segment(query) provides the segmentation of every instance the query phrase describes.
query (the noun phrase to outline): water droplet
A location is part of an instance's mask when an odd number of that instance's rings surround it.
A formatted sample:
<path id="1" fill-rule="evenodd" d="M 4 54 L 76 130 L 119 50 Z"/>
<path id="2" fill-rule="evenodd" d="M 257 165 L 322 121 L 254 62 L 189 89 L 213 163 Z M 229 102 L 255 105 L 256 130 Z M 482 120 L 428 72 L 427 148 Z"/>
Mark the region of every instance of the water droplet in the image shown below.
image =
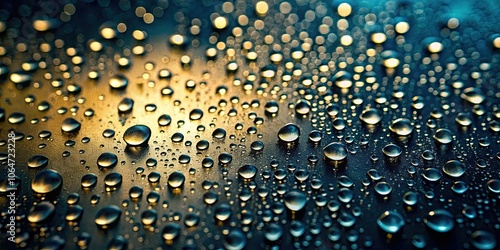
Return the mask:
<path id="1" fill-rule="evenodd" d="M 41 223 L 47 220 L 54 215 L 55 211 L 55 206 L 51 203 L 47 201 L 42 201 L 32 208 L 29 213 L 27 218 L 29 222 L 34 223 Z"/>
<path id="2" fill-rule="evenodd" d="M 200 220 L 200 216 L 194 213 L 188 213 L 184 218 L 184 224 L 188 227 L 192 227 L 197 226 Z"/>
<path id="3" fill-rule="evenodd" d="M 446 210 L 442 209 L 438 209 L 436 210 L 430 211 L 428 215 L 424 218 L 424 223 L 430 228 L 435 231 L 439 233 L 444 233 L 448 232 L 453 229 L 454 225 L 454 218 L 452 214 Z"/>
<path id="4" fill-rule="evenodd" d="M 465 170 L 464 165 L 459 161 L 455 160 L 451 160 L 447 162 L 446 162 L 443 167 L 442 170 L 445 174 L 451 177 L 458 178 L 462 176 L 465 172 Z"/>
<path id="5" fill-rule="evenodd" d="M 119 207 L 115 205 L 109 205 L 102 208 L 96 213 L 95 218 L 95 222 L 97 226 L 103 229 L 106 229 L 115 226 L 118 222 L 120 218 L 121 214 L 121 211 Z"/>
<path id="6" fill-rule="evenodd" d="M 229 250 L 239 250 L 243 249 L 246 245 L 247 241 L 246 237 L 240 229 L 232 229 L 230 233 L 225 237 L 224 244 L 225 248 Z"/>
<path id="7" fill-rule="evenodd" d="M 343 203 L 347 203 L 351 202 L 353 197 L 353 191 L 347 188 L 342 188 L 340 189 L 339 190 L 337 196 L 340 202 L 341 201 Z"/>
<path id="8" fill-rule="evenodd" d="M 401 155 L 402 151 L 400 147 L 394 144 L 387 144 L 382 150 L 383 154 L 387 156 L 393 158 L 397 157 Z"/>
<path id="9" fill-rule="evenodd" d="M 294 142 L 298 140 L 300 135 L 300 128 L 296 125 L 292 123 L 289 123 L 285 125 L 278 131 L 278 136 L 279 140 L 286 143 L 290 143 Z"/>
<path id="10" fill-rule="evenodd" d="M 148 126 L 142 125 L 136 125 L 129 127 L 124 133 L 123 138 L 125 142 L 126 142 L 128 146 L 141 146 L 147 144 L 151 136 L 151 130 Z"/>
<path id="11" fill-rule="evenodd" d="M 265 110 L 266 114 L 268 114 L 272 116 L 274 116 L 278 113 L 279 109 L 279 105 L 276 101 L 270 100 L 272 101 L 268 101 L 265 105 Z"/>
<path id="12" fill-rule="evenodd" d="M 192 110 L 189 115 L 189 119 L 192 120 L 198 120 L 202 118 L 203 116 L 203 111 L 200 109 L 196 108 Z"/>
<path id="13" fill-rule="evenodd" d="M 136 186 L 132 186 L 129 191 L 129 196 L 132 200 L 136 201 L 142 197 L 143 193 L 143 188 L 139 186 L 135 185 Z"/>
<path id="14" fill-rule="evenodd" d="M 378 123 L 382 120 L 382 113 L 378 109 L 372 108 L 368 108 L 370 109 L 366 109 L 362 112 L 359 119 L 367 124 L 374 125 Z"/>
<path id="15" fill-rule="evenodd" d="M 128 79 L 127 77 L 121 74 L 117 74 L 115 75 L 109 79 L 109 84 L 112 89 L 116 89 L 120 90 L 125 89 L 128 85 L 129 80 Z"/>
<path id="16" fill-rule="evenodd" d="M 134 106 L 134 100 L 130 98 L 123 98 L 118 105 L 118 111 L 121 113 L 128 113 L 132 111 Z"/>
<path id="17" fill-rule="evenodd" d="M 226 132 L 225 130 L 221 128 L 218 128 L 213 131 L 212 136 L 217 139 L 222 139 L 226 137 Z"/>
<path id="18" fill-rule="evenodd" d="M 257 172 L 257 167 L 256 167 L 253 165 L 243 165 L 238 169 L 238 173 L 241 178 L 246 179 L 250 179 L 254 178 Z"/>
<path id="19" fill-rule="evenodd" d="M 27 165 L 31 168 L 38 168 L 47 166 L 48 162 L 49 161 L 47 157 L 43 155 L 34 155 L 28 159 L 28 161 Z"/>
<path id="20" fill-rule="evenodd" d="M 171 222 L 170 222 L 166 224 L 162 230 L 162 236 L 165 241 L 171 241 L 178 237 L 179 236 L 181 232 L 181 228 L 178 224 Z"/>
<path id="21" fill-rule="evenodd" d="M 10 114 L 8 118 L 8 122 L 12 124 L 19 124 L 24 122 L 25 120 L 25 114 L 18 112 L 14 112 Z"/>
<path id="22" fill-rule="evenodd" d="M 32 190 L 37 193 L 40 194 L 48 194 L 56 191 L 60 189 L 62 185 L 63 181 L 62 176 L 57 172 L 53 170 L 47 169 L 41 171 L 37 173 L 33 179 L 31 186 Z"/>
<path id="23" fill-rule="evenodd" d="M 455 181 L 451 188 L 452 190 L 453 191 L 458 194 L 462 194 L 466 192 L 468 189 L 468 188 L 467 184 L 463 181 Z"/>
<path id="24" fill-rule="evenodd" d="M 165 114 L 161 115 L 158 119 L 158 125 L 162 126 L 166 126 L 170 125 L 171 121 L 172 121 L 171 117 L 167 114 Z"/>
<path id="25" fill-rule="evenodd" d="M 348 88 L 352 86 L 353 84 L 352 78 L 352 74 L 349 73 L 345 71 L 340 71 L 336 73 L 332 79 L 336 86 L 340 88 Z"/>
<path id="26" fill-rule="evenodd" d="M 390 130 L 397 135 L 401 136 L 405 136 L 410 135 L 413 131 L 414 128 L 409 119 L 403 118 L 399 118 L 395 120 L 394 120 L 389 127 Z"/>
<path id="27" fill-rule="evenodd" d="M 441 144 L 450 144 L 453 140 L 453 136 L 450 130 L 441 128 L 437 130 L 433 137 L 436 141 L 437 142 Z"/>
<path id="28" fill-rule="evenodd" d="M 231 206 L 227 203 L 220 203 L 222 204 L 218 204 L 214 209 L 214 216 L 216 220 L 221 221 L 226 221 L 230 217 L 232 213 Z"/>
<path id="29" fill-rule="evenodd" d="M 407 191 L 403 196 L 403 201 L 406 205 L 411 206 L 417 204 L 418 200 L 418 194 L 413 191 Z"/>
<path id="30" fill-rule="evenodd" d="M 77 205 L 71 205 L 73 206 L 69 206 L 65 216 L 65 219 L 70 222 L 72 222 L 79 221 L 82 217 L 83 213 L 83 209 L 81 206 Z"/>
<path id="31" fill-rule="evenodd" d="M 385 196 L 391 193 L 392 189 L 392 188 L 387 182 L 383 181 L 381 181 L 376 184 L 374 188 L 376 192 L 380 195 Z"/>
<path id="32" fill-rule="evenodd" d="M 309 101 L 302 99 L 300 99 L 295 105 L 295 110 L 298 114 L 302 115 L 306 115 L 310 112 L 311 108 Z"/>
<path id="33" fill-rule="evenodd" d="M 475 87 L 471 87 L 464 89 L 461 95 L 461 98 L 464 100 L 469 102 L 473 104 L 480 104 L 485 101 L 486 97 L 480 89 Z"/>
<path id="34" fill-rule="evenodd" d="M 267 240 L 272 242 L 276 241 L 281 238 L 282 234 L 283 234 L 283 230 L 281 226 L 275 223 L 269 223 L 264 229 L 264 236 Z"/>
<path id="35" fill-rule="evenodd" d="M 398 212 L 392 211 L 386 211 L 377 219 L 377 223 L 381 229 L 388 233 L 392 233 L 393 234 L 398 232 L 405 224 L 405 222 L 403 218 Z"/>
<path id="36" fill-rule="evenodd" d="M 474 231 L 471 235 L 471 242 L 474 247 L 478 249 L 485 250 L 493 249 L 496 247 L 497 243 L 495 236 L 491 233 L 487 231 L 481 230 L 476 230 L 478 231 Z"/>
<path id="37" fill-rule="evenodd" d="M 81 126 L 80 122 L 79 122 L 73 118 L 68 118 L 64 120 L 61 127 L 63 132 L 71 133 L 79 131 Z"/>
<path id="38" fill-rule="evenodd" d="M 120 235 L 116 235 L 110 240 L 107 246 L 107 249 L 110 250 L 124 250 L 128 249 L 127 247 L 128 243 L 126 239 L 122 236 Z"/>
<path id="39" fill-rule="evenodd" d="M 169 187 L 172 188 L 180 188 L 183 186 L 185 179 L 185 177 L 183 173 L 179 171 L 175 171 L 169 175 L 167 182 Z"/>
<path id="40" fill-rule="evenodd" d="M 118 162 L 118 158 L 117 157 L 115 154 L 108 152 L 104 152 L 106 153 L 103 153 L 98 157 L 97 162 L 98 167 L 103 168 L 111 168 L 116 166 Z"/>
<path id="41" fill-rule="evenodd" d="M 323 150 L 325 156 L 327 160 L 334 161 L 340 161 L 344 160 L 347 156 L 347 150 L 344 144 L 336 142 L 335 142 L 328 144 Z"/>
<path id="42" fill-rule="evenodd" d="M 487 186 L 488 190 L 492 192 L 492 193 L 499 194 L 500 192 L 500 180 L 496 179 L 492 179 L 487 182 Z"/>
<path id="43" fill-rule="evenodd" d="M 303 192 L 295 190 L 291 190 L 293 191 L 288 191 L 284 196 L 284 200 L 286 207 L 292 211 L 298 211 L 305 207 L 305 206 L 307 202 L 307 197 Z"/>
<path id="44" fill-rule="evenodd" d="M 141 217 L 141 222 L 146 226 L 150 226 L 155 224 L 157 220 L 158 214 L 156 211 L 157 210 L 149 209 L 142 212 Z"/>
<path id="45" fill-rule="evenodd" d="M 97 182 L 98 177 L 94 174 L 90 173 L 89 174 L 85 174 L 81 179 L 81 184 L 82 188 L 91 188 L 95 186 Z"/>
<path id="46" fill-rule="evenodd" d="M 422 176 L 426 181 L 433 182 L 435 182 L 439 180 L 440 180 L 441 176 L 440 172 L 437 169 L 433 168 L 427 168 L 423 171 Z"/>
<path id="47" fill-rule="evenodd" d="M 104 179 L 104 183 L 107 191 L 113 191 L 115 190 L 121 185 L 122 181 L 122 175 L 118 173 L 114 172 L 106 175 Z"/>

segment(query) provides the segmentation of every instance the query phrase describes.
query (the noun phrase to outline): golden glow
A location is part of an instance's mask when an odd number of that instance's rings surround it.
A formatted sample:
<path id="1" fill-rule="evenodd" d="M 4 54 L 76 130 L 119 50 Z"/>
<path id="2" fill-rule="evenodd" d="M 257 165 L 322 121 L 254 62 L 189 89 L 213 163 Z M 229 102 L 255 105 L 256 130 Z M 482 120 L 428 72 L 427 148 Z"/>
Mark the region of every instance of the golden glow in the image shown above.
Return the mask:
<path id="1" fill-rule="evenodd" d="M 404 33 L 408 32 L 408 31 L 410 27 L 408 23 L 406 22 L 400 22 L 396 24 L 395 28 L 396 32 L 400 34 L 404 34 Z"/>
<path id="2" fill-rule="evenodd" d="M 353 38 L 349 35 L 345 35 L 343 36 L 342 36 L 340 41 L 343 46 L 348 46 L 352 44 L 353 42 Z"/>
<path id="3" fill-rule="evenodd" d="M 500 37 L 498 37 L 494 39 L 493 42 L 493 46 L 496 48 L 500 48 Z"/>
<path id="4" fill-rule="evenodd" d="M 171 44 L 176 45 L 182 45 L 184 42 L 185 41 L 183 36 L 178 34 L 177 34 L 170 36 L 170 40 Z"/>
<path id="5" fill-rule="evenodd" d="M 447 24 L 448 28 L 452 29 L 456 29 L 459 25 L 459 20 L 456 18 L 451 18 L 449 19 Z"/>
<path id="6" fill-rule="evenodd" d="M 92 51 L 97 52 L 102 50 L 103 46 L 100 42 L 94 41 L 92 41 L 89 45 L 89 47 Z"/>
<path id="7" fill-rule="evenodd" d="M 118 64 L 123 67 L 126 66 L 130 65 L 129 64 L 129 60 L 126 58 L 123 57 L 118 60 Z"/>
<path id="8" fill-rule="evenodd" d="M 387 58 L 389 59 L 385 59 L 383 63 L 385 67 L 390 68 L 396 68 L 399 64 L 400 63 L 399 59 L 395 58 Z"/>
<path id="9" fill-rule="evenodd" d="M 438 53 L 442 51 L 443 47 L 443 45 L 439 42 L 431 42 L 433 43 L 429 44 L 428 49 L 431 53 Z"/>
<path id="10" fill-rule="evenodd" d="M 6 27 L 6 22 L 2 21 L 0 21 L 0 32 L 1 32 L 5 31 L 7 26 Z"/>
<path id="11" fill-rule="evenodd" d="M 218 17 L 216 17 L 213 22 L 213 26 L 217 29 L 223 29 L 227 27 L 228 26 L 228 22 L 227 18 L 220 16 Z"/>
<path id="12" fill-rule="evenodd" d="M 150 24 L 154 22 L 154 16 L 150 13 L 146 13 L 145 15 L 144 13 L 143 19 L 146 24 Z"/>
<path id="13" fill-rule="evenodd" d="M 52 24 L 50 20 L 36 20 L 33 22 L 33 26 L 35 30 L 40 31 L 46 31 L 52 28 Z"/>
<path id="14" fill-rule="evenodd" d="M 373 43 L 380 44 L 386 41 L 386 35 L 384 33 L 378 32 L 377 33 L 373 33 L 371 36 L 371 39 Z"/>
<path id="15" fill-rule="evenodd" d="M 116 31 L 114 29 L 107 27 L 101 29 L 101 34 L 104 39 L 112 39 L 116 37 Z"/>
<path id="16" fill-rule="evenodd" d="M 347 3 L 343 3 L 339 5 L 337 11 L 340 16 L 345 17 L 349 16 L 350 15 L 352 11 L 352 7 Z"/>
<path id="17" fill-rule="evenodd" d="M 260 1 L 256 3 L 255 9 L 257 14 L 261 16 L 262 16 L 266 15 L 269 9 L 269 8 L 268 4 L 264 1 Z"/>
<path id="18" fill-rule="evenodd" d="M 134 30 L 132 36 L 133 34 L 134 39 L 139 40 L 144 40 L 147 36 L 147 34 L 143 31 L 138 30 Z"/>
<path id="19" fill-rule="evenodd" d="M 144 46 L 142 46 L 138 45 L 138 46 L 133 47 L 132 52 L 135 55 L 141 55 L 145 53 L 145 49 Z"/>
<path id="20" fill-rule="evenodd" d="M 206 56 L 209 57 L 215 57 L 217 54 L 217 50 L 214 48 L 208 48 L 206 51 Z"/>
<path id="21" fill-rule="evenodd" d="M 84 61 L 83 57 L 79 56 L 76 56 L 71 59 L 71 60 L 73 64 L 78 65 L 83 63 Z"/>

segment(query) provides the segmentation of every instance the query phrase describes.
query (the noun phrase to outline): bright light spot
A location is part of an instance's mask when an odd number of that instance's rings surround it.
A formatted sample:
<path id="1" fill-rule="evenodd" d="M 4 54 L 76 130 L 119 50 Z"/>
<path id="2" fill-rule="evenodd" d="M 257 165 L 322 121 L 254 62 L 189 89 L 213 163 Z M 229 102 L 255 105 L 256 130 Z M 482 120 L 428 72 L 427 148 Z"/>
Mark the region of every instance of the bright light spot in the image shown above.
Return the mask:
<path id="1" fill-rule="evenodd" d="M 343 17 L 346 17 L 350 15 L 352 11 L 352 7 L 347 3 L 343 3 L 338 6 L 338 10 L 337 10 L 339 15 Z"/>

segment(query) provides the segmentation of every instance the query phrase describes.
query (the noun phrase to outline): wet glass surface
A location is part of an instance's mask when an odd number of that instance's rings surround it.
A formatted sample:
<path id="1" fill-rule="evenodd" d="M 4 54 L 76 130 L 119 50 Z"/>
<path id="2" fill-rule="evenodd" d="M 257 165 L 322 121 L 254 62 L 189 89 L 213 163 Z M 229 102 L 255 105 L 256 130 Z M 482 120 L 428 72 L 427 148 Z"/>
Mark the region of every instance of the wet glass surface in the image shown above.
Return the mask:
<path id="1" fill-rule="evenodd" d="M 107 0 L 61 1 L 0 2 L 0 209 L 1 245 L 30 249 L 292 249 L 496 249 L 500 235 L 500 145 L 500 30 L 499 5 L 494 1 L 392 1 L 380 2 L 298 0 L 284 1 L 223 1 L 207 0 L 111 1 Z"/>

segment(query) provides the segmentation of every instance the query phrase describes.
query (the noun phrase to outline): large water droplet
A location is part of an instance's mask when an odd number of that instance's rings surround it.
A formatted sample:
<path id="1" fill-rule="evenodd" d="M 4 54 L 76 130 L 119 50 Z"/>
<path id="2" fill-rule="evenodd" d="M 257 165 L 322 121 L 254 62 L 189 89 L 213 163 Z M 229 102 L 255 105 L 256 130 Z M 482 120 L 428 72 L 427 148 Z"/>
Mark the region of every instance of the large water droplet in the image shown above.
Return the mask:
<path id="1" fill-rule="evenodd" d="M 46 156 L 42 155 L 34 155 L 28 159 L 28 161 L 27 165 L 31 168 L 38 168 L 47 166 L 48 162 L 48 158 Z"/>
<path id="2" fill-rule="evenodd" d="M 448 232 L 453 229 L 454 225 L 454 218 L 452 214 L 446 210 L 442 209 L 436 209 L 438 210 L 430 211 L 429 213 L 424 219 L 424 223 L 430 228 L 435 231 L 439 233 L 444 233 Z"/>
<path id="3" fill-rule="evenodd" d="M 387 144 L 382 150 L 382 151 L 384 154 L 385 155 L 392 158 L 397 157 L 401 155 L 402 151 L 400 147 L 394 144 Z"/>
<path id="4" fill-rule="evenodd" d="M 278 137 L 280 141 L 287 143 L 295 142 L 299 138 L 300 134 L 300 128 L 296 125 L 292 123 L 289 123 L 285 125 L 278 131 Z"/>
<path id="5" fill-rule="evenodd" d="M 179 236 L 181 231 L 181 227 L 177 224 L 172 222 L 170 222 L 166 224 L 162 230 L 162 236 L 164 240 L 169 241 L 173 240 Z"/>
<path id="6" fill-rule="evenodd" d="M 461 95 L 461 98 L 473 104 L 481 104 L 486 98 L 486 97 L 480 89 L 475 87 L 471 87 L 464 89 L 464 90 Z"/>
<path id="7" fill-rule="evenodd" d="M 359 119 L 367 124 L 374 125 L 378 123 L 382 120 L 382 113 L 378 109 L 372 108 L 368 108 L 370 109 L 366 109 L 362 112 Z"/>
<path id="8" fill-rule="evenodd" d="M 240 229 L 234 229 L 225 237 L 224 244 L 225 248 L 229 250 L 239 250 L 243 249 L 246 245 L 247 242 L 246 237 Z"/>
<path id="9" fill-rule="evenodd" d="M 53 192 L 57 190 L 61 187 L 63 180 L 61 175 L 57 172 L 53 170 L 47 169 L 41 171 L 37 173 L 33 179 L 31 186 L 32 190 L 37 193 L 42 194 L 47 194 Z"/>
<path id="10" fill-rule="evenodd" d="M 192 120 L 198 120 L 202 118 L 203 116 L 203 111 L 200 109 L 196 108 L 192 110 L 189 115 L 189 119 Z"/>
<path id="11" fill-rule="evenodd" d="M 32 208 L 27 217 L 29 222 L 34 223 L 40 223 L 45 221 L 49 219 L 55 212 L 55 206 L 51 203 L 47 201 L 43 201 L 38 204 Z"/>
<path id="12" fill-rule="evenodd" d="M 399 118 L 395 120 L 394 120 L 389 127 L 390 130 L 397 135 L 402 136 L 406 136 L 412 133 L 412 132 L 414 128 L 409 119 L 403 118 Z"/>
<path id="13" fill-rule="evenodd" d="M 459 161 L 455 160 L 451 160 L 447 162 L 446 162 L 443 167 L 442 169 L 445 174 L 451 177 L 457 178 L 462 176 L 465 172 L 465 170 L 464 165 Z"/>
<path id="14" fill-rule="evenodd" d="M 179 188 L 183 186 L 185 179 L 185 177 L 183 173 L 179 171 L 175 171 L 169 175 L 168 180 L 167 182 L 169 187 L 174 188 Z"/>
<path id="15" fill-rule="evenodd" d="M 381 229 L 382 229 L 388 233 L 397 233 L 405 224 L 405 222 L 403 218 L 398 212 L 392 211 L 386 211 L 377 219 L 377 223 Z"/>
<path id="16" fill-rule="evenodd" d="M 279 240 L 283 233 L 283 230 L 281 226 L 275 223 L 269 223 L 264 229 L 264 235 L 267 240 L 273 242 Z"/>
<path id="17" fill-rule="evenodd" d="M 101 168 L 111 168 L 117 165 L 118 161 L 118 160 L 117 156 L 114 153 L 106 152 L 100 155 L 97 160 L 97 165 Z"/>
<path id="18" fill-rule="evenodd" d="M 284 196 L 284 200 L 286 207 L 292 211 L 297 211 L 301 210 L 305 206 L 307 202 L 307 198 L 305 194 L 300 191 L 294 190 L 292 191 L 288 191 Z"/>
<path id="19" fill-rule="evenodd" d="M 129 82 L 127 77 L 121 74 L 116 74 L 118 75 L 115 75 L 109 79 L 109 85 L 114 89 L 124 89 L 128 86 L 128 82 Z"/>
<path id="20" fill-rule="evenodd" d="M 96 213 L 95 220 L 96 225 L 103 229 L 106 229 L 116 225 L 117 224 L 119 220 L 121 215 L 121 211 L 119 207 L 114 205 L 109 205 L 102 208 Z"/>
<path id="21" fill-rule="evenodd" d="M 81 179 L 81 184 L 82 188 L 90 188 L 94 187 L 97 183 L 97 179 L 98 179 L 96 175 L 92 173 L 88 173 L 90 174 L 85 174 Z"/>
<path id="22" fill-rule="evenodd" d="M 61 127 L 64 132 L 66 132 L 71 133 L 79 131 L 81 126 L 80 122 L 79 122 L 73 118 L 68 118 L 64 120 Z"/>
<path id="23" fill-rule="evenodd" d="M 12 124 L 19 124 L 24 122 L 25 120 L 25 114 L 18 112 L 14 112 L 10 114 L 8 118 L 8 122 Z"/>
<path id="24" fill-rule="evenodd" d="M 256 167 L 253 165 L 243 165 L 238 169 L 238 173 L 241 178 L 246 179 L 250 179 L 254 178 L 257 172 L 257 167 Z"/>
<path id="25" fill-rule="evenodd" d="M 125 132 L 123 136 L 124 141 L 130 146 L 139 146 L 147 144 L 151 136 L 151 130 L 148 126 L 142 125 L 135 125 L 133 126 L 128 128 Z"/>
<path id="26" fill-rule="evenodd" d="M 497 246 L 497 241 L 494 235 L 494 234 L 491 233 L 487 231 L 481 230 L 477 230 L 471 234 L 471 242 L 474 247 L 481 250 L 486 250 L 493 249 Z"/>
<path id="27" fill-rule="evenodd" d="M 453 136 L 450 130 L 441 128 L 437 130 L 433 137 L 436 141 L 437 142 L 441 144 L 450 144 L 453 140 Z"/>
<path id="28" fill-rule="evenodd" d="M 334 161 L 340 161 L 344 160 L 347 156 L 347 150 L 344 144 L 336 142 L 335 142 L 328 144 L 323 150 L 325 156 L 327 160 Z"/>

